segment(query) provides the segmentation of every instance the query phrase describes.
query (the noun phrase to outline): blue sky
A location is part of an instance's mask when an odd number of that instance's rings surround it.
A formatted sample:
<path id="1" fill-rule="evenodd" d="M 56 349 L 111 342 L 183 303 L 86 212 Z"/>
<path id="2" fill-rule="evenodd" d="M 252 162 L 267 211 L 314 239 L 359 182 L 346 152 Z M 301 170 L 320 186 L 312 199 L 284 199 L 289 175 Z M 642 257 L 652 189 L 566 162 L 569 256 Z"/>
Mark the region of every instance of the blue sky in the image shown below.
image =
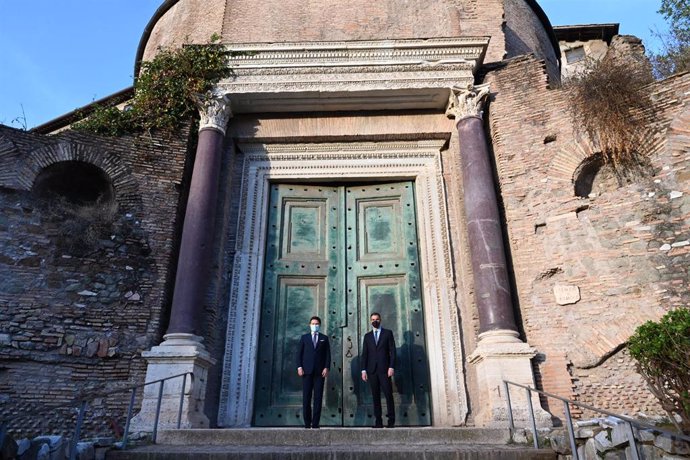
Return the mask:
<path id="1" fill-rule="evenodd" d="M 162 0 L 0 0 L 0 123 L 18 128 L 35 126 L 131 85 L 135 54 L 143 29 Z M 665 22 L 657 13 L 661 0 L 538 0 L 554 25 L 619 22 L 621 33 L 637 35 L 653 46 L 657 46 L 650 33 L 651 28 L 665 29 Z"/>

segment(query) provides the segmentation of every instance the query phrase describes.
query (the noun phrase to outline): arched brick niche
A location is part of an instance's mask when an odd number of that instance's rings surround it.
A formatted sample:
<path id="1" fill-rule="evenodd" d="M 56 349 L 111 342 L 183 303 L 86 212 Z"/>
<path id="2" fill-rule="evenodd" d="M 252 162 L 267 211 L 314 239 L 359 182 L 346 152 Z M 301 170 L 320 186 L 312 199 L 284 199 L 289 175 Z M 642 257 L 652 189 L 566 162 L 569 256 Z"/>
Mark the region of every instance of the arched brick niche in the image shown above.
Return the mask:
<path id="1" fill-rule="evenodd" d="M 619 186 L 618 180 L 614 170 L 605 160 L 604 156 L 599 152 L 584 159 L 577 168 L 573 175 L 574 192 L 576 196 L 584 198 L 598 195 L 606 191 L 616 190 Z"/>
<path id="2" fill-rule="evenodd" d="M 76 205 L 112 202 L 115 195 L 112 181 L 106 172 L 100 168 L 89 163 L 78 161 L 62 161 L 50 165 L 42 169 L 36 177 L 32 189 L 35 195 L 43 200 L 49 200 L 53 198 L 59 198 Z"/>
<path id="3" fill-rule="evenodd" d="M 122 197 L 136 195 L 137 191 L 136 183 L 129 170 L 117 156 L 94 147 L 73 143 L 60 142 L 56 144 L 45 146 L 31 152 L 17 161 L 16 178 L 20 189 L 46 194 L 46 190 L 62 190 L 66 193 L 72 194 L 76 191 L 69 192 L 70 185 L 63 183 L 71 178 L 76 182 L 70 186 L 74 188 L 81 187 L 84 192 L 93 194 L 97 190 L 107 198 L 117 201 L 121 201 Z M 81 177 L 86 175 L 91 177 Z"/>

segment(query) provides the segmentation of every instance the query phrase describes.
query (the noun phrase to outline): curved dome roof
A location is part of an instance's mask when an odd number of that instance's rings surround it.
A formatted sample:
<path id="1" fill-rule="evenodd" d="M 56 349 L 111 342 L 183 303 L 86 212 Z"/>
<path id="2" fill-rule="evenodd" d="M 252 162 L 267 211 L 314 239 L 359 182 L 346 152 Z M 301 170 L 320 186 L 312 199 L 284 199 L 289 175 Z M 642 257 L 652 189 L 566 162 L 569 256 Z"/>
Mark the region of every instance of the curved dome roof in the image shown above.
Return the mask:
<path id="1" fill-rule="evenodd" d="M 137 55 L 137 65 L 143 59 L 150 59 L 160 46 L 176 46 L 186 42 L 205 44 L 214 33 L 220 35 L 223 43 L 262 43 L 320 41 L 378 40 L 391 39 L 490 36 L 491 40 L 486 61 L 498 61 L 510 54 L 510 47 L 506 42 L 507 30 L 514 21 L 513 34 L 527 34 L 540 35 L 535 41 L 544 41 L 547 48 L 559 49 L 549 21 L 535 0 L 268 0 L 166 0 L 156 12 L 144 31 Z M 531 41 L 520 36 L 521 43 Z M 542 29 L 536 32 L 529 29 Z"/>

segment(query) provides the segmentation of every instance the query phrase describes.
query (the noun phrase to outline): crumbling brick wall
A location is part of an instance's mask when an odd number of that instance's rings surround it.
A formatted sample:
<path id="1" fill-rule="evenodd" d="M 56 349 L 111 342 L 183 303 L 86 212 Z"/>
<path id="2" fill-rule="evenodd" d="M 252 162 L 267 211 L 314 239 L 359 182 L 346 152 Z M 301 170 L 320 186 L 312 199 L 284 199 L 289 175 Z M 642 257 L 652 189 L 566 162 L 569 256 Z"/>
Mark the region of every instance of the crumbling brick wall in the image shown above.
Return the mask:
<path id="1" fill-rule="evenodd" d="M 0 417 L 9 423 L 10 432 L 23 435 L 74 429 L 75 410 L 50 410 L 53 406 L 70 403 L 79 395 L 93 390 L 108 391 L 143 382 L 147 366 L 139 353 L 158 343 L 165 326 L 177 236 L 188 148 L 186 131 L 175 138 L 148 135 L 115 139 L 68 132 L 50 138 L 0 126 L 0 216 L 0 395 Z M 64 161 L 77 161 L 97 165 L 113 180 L 116 208 L 112 218 L 88 244 L 73 233 L 75 228 L 55 214 L 61 212 L 32 193 L 32 180 L 44 167 Z M 123 427 L 128 393 L 94 402 L 87 415 L 86 434 L 114 434 Z"/>
<path id="2" fill-rule="evenodd" d="M 517 289 L 517 300 L 527 341 L 541 353 L 536 360 L 538 376 L 545 390 L 604 408 L 628 413 L 660 411 L 624 349 L 626 340 L 644 321 L 657 319 L 669 309 L 690 305 L 688 286 L 690 259 L 690 153 L 688 131 L 690 113 L 687 98 L 690 79 L 689 73 L 649 85 L 655 120 L 639 150 L 648 156 L 652 172 L 624 186 L 611 185 L 585 199 L 574 195 L 574 177 L 581 163 L 597 153 L 578 129 L 569 109 L 566 91 L 550 87 L 543 63 L 529 56 L 507 61 L 504 66 L 488 73 L 486 81 L 491 83 L 493 96 L 488 118 Z M 557 291 L 578 292 L 579 300 L 558 303 Z"/>

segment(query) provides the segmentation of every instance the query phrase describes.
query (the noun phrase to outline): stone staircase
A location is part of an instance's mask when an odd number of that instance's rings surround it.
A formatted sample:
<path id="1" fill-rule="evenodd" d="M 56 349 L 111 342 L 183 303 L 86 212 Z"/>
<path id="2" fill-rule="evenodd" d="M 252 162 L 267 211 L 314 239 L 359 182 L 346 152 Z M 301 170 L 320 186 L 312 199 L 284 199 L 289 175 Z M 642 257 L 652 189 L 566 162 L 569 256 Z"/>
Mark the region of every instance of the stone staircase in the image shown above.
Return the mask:
<path id="1" fill-rule="evenodd" d="M 523 445 L 509 444 L 508 430 L 471 428 L 420 428 L 377 429 L 365 428 L 323 428 L 315 430 L 288 428 L 216 429 L 161 431 L 158 435 L 157 444 L 123 451 L 109 451 L 106 460 L 146 460 L 193 459 L 216 460 L 236 459 L 343 460 L 363 459 L 382 460 L 431 459 L 446 460 L 521 460 L 534 459 L 553 460 L 557 458 L 552 450 L 536 449 Z"/>

